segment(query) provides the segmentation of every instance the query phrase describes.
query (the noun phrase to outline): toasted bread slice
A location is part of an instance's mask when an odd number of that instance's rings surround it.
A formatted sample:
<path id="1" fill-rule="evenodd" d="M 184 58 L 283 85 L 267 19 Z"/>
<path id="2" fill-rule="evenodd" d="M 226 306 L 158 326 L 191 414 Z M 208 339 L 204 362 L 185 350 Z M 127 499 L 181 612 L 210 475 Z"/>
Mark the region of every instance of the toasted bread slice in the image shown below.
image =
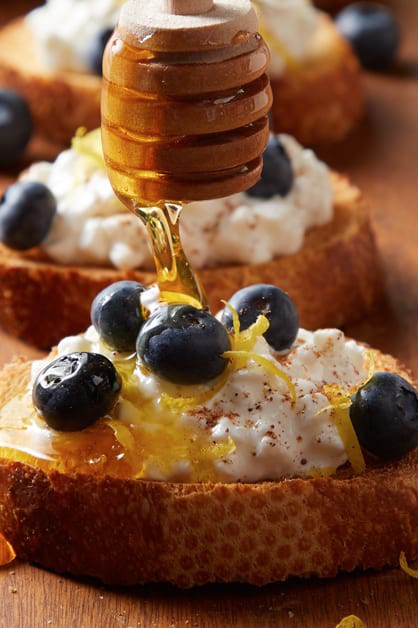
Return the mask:
<path id="1" fill-rule="evenodd" d="M 282 79 L 272 81 L 275 102 L 273 108 L 275 132 L 289 132 L 304 144 L 332 141 L 342 138 L 357 122 L 363 111 L 363 97 L 359 66 L 350 46 L 340 36 L 329 18 L 324 15 L 310 56 L 297 71 L 289 70 Z M 39 132 L 58 143 L 69 141 L 78 127 L 83 126 L 93 129 L 100 125 L 100 78 L 94 75 L 66 72 L 50 72 L 42 67 L 31 32 L 23 19 L 18 19 L 8 25 L 0 31 L 0 84 L 16 89 L 29 101 Z"/>
<path id="2" fill-rule="evenodd" d="M 243 582 L 260 585 L 294 576 L 334 577 L 338 572 L 397 565 L 401 550 L 410 558 L 418 557 L 418 450 L 398 461 L 388 464 L 369 463 L 364 473 L 356 475 L 346 467 L 332 477 L 309 479 L 290 479 L 252 484 L 193 484 L 158 482 L 46 471 L 7 458 L 3 449 L 0 460 L 0 530 L 13 547 L 20 559 L 32 561 L 58 572 L 92 576 L 112 585 L 166 581 L 185 587 L 213 582 Z M 30 362 L 20 361 L 7 366 L 0 375 L 0 407 L 27 388 L 30 375 Z M 410 380 L 409 376 L 394 358 L 376 352 L 376 369 L 397 372 Z"/>
<path id="3" fill-rule="evenodd" d="M 100 106 L 101 78 L 94 75 L 70 72 L 51 72 L 44 68 L 39 59 L 36 45 L 31 32 L 22 17 L 0 29 L 0 84 L 16 90 L 24 96 L 29 104 L 39 133 L 57 143 L 67 143 L 73 136 L 77 128 L 81 126 L 91 130 L 100 126 Z"/>
<path id="4" fill-rule="evenodd" d="M 381 291 L 378 257 L 366 205 L 358 189 L 341 175 L 332 175 L 335 216 L 329 224 L 311 229 L 307 234 L 303 248 L 296 254 L 277 258 L 270 262 L 257 265 L 233 265 L 202 269 L 199 274 L 208 295 L 212 311 L 217 311 L 221 306 L 221 298 L 227 298 L 242 287 L 259 282 L 278 284 L 292 295 L 301 316 L 302 325 L 309 329 L 327 326 L 339 327 L 348 322 L 361 319 L 375 304 Z M 155 275 L 147 271 L 123 271 L 93 267 L 62 266 L 48 261 L 40 252 L 20 256 L 0 245 L 0 295 L 1 325 L 10 333 L 40 347 L 49 347 L 64 336 L 78 332 L 89 324 L 90 305 L 96 294 L 108 284 L 124 279 L 134 279 L 145 284 L 155 282 Z"/>
<path id="5" fill-rule="evenodd" d="M 321 18 L 321 24 L 317 31 L 309 58 L 298 68 L 290 70 L 280 79 L 273 79 L 271 83 L 274 97 L 272 110 L 274 130 L 294 135 L 302 144 L 311 145 L 341 140 L 357 123 L 364 113 L 364 98 L 361 73 L 359 63 L 350 45 L 339 33 L 330 18 L 323 14 Z"/>

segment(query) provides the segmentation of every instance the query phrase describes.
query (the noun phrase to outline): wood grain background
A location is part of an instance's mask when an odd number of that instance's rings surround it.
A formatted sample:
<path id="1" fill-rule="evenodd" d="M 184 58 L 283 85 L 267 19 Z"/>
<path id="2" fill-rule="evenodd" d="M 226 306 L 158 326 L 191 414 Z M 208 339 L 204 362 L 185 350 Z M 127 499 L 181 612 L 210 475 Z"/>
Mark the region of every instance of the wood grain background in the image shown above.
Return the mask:
<path id="1" fill-rule="evenodd" d="M 139 627 L 144 628 L 273 627 L 333 628 L 345 615 L 356 614 L 371 628 L 418 627 L 418 583 L 396 569 L 388 569 L 380 573 L 359 573 L 341 576 L 331 581 L 292 581 L 259 589 L 245 586 L 211 586 L 184 592 L 168 586 L 150 586 L 116 590 L 102 587 L 96 583 L 61 577 L 30 565 L 16 562 L 0 571 L 0 626 L 16 628 L 61 627 Z M 386 284 L 386 300 L 367 320 L 346 330 L 351 335 L 397 356 L 418 374 L 418 25 L 418 2 L 414 0 L 391 0 L 403 26 L 404 40 L 400 64 L 391 74 L 365 76 L 368 104 L 367 118 L 346 142 L 340 145 L 321 150 L 320 154 L 335 168 L 348 173 L 363 190 L 370 203 Z M 0 333 L 0 364 L 16 354 L 37 355 L 37 351 Z M 33 6 L 35 1 L 0 2 L 0 21 L 5 21 Z M 51 148 L 37 143 L 30 148 L 27 160 L 51 153 Z M 0 186 L 13 180 L 15 172 L 0 174 Z"/>

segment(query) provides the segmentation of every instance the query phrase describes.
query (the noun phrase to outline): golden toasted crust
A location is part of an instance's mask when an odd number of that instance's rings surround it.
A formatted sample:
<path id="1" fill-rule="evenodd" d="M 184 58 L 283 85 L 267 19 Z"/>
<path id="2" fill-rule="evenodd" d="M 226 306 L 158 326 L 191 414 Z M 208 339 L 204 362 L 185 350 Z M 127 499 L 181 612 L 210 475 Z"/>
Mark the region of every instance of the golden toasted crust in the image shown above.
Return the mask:
<path id="1" fill-rule="evenodd" d="M 221 306 L 221 299 L 228 298 L 241 287 L 261 282 L 277 285 L 289 293 L 295 301 L 304 327 L 341 326 L 347 322 L 361 319 L 377 301 L 381 290 L 378 257 L 365 203 L 358 189 L 350 184 L 345 177 L 333 174 L 335 216 L 330 224 L 310 230 L 301 251 L 293 255 L 281 257 L 265 264 L 224 266 L 202 269 L 199 273 L 208 295 L 212 310 L 217 311 Z M 43 257 L 17 255 L 0 245 L 0 296 L 1 324 L 10 333 L 40 347 L 49 347 L 63 336 L 80 332 L 90 323 L 90 305 L 96 294 L 108 284 L 123 279 L 134 279 L 148 285 L 156 279 L 154 273 L 141 271 L 122 271 L 93 267 L 74 267 L 62 266 L 46 261 Z"/>
<path id="2" fill-rule="evenodd" d="M 364 112 L 364 98 L 361 73 L 358 61 L 351 47 L 338 32 L 329 17 L 321 15 L 321 26 L 317 32 L 310 56 L 299 69 L 288 71 L 281 79 L 272 79 L 273 101 L 272 113 L 275 132 L 289 132 L 305 145 L 311 145 L 341 140 L 357 123 Z"/>
<path id="3" fill-rule="evenodd" d="M 331 478 L 297 479 L 251 484 L 182 484 L 92 477 L 80 474 L 71 476 L 53 472 L 46 473 L 24 464 L 0 459 L 0 530 L 13 546 L 19 558 L 35 562 L 59 572 L 92 576 L 112 585 L 165 581 L 184 587 L 211 582 L 244 582 L 260 585 L 294 576 L 334 577 L 337 572 L 396 565 L 401 551 L 405 551 L 409 559 L 418 557 L 418 450 L 398 462 L 370 467 L 360 476 L 346 470 Z M 0 375 L 0 406 L 27 386 L 30 363 L 17 362 L 7 367 Z M 397 372 L 411 379 L 393 357 L 377 354 L 377 369 Z"/>
<path id="4" fill-rule="evenodd" d="M 30 30 L 21 17 L 0 30 L 0 84 L 15 89 L 26 98 L 32 111 L 37 129 L 44 136 L 59 143 L 66 143 L 72 138 L 76 129 L 82 125 L 92 130 L 100 125 L 100 104 L 101 78 L 92 75 L 70 72 L 48 72 L 40 62 L 36 45 Z"/>

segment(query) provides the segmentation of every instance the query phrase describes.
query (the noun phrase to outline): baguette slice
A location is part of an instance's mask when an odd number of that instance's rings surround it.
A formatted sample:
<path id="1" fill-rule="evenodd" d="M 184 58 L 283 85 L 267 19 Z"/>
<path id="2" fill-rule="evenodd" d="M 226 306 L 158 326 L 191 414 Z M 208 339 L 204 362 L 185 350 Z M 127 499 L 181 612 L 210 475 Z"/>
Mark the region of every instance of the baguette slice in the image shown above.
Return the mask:
<path id="1" fill-rule="evenodd" d="M 273 115 L 276 132 L 288 132 L 305 145 L 341 139 L 356 124 L 363 111 L 363 96 L 359 66 L 350 46 L 340 36 L 329 18 L 323 14 L 311 55 L 298 71 L 288 71 L 282 79 L 272 81 L 274 97 Z M 100 125 L 100 100 L 101 78 L 92 75 L 70 72 L 49 72 L 41 65 L 32 33 L 21 17 L 0 30 L 0 84 L 16 89 L 28 100 L 40 133 L 56 142 L 63 143 L 70 141 L 78 127 L 84 126 L 92 130 Z"/>
<path id="2" fill-rule="evenodd" d="M 252 484 L 183 484 L 91 476 L 84 474 L 67 475 L 54 471 L 42 471 L 32 466 L 6 459 L 3 451 L 0 460 L 0 530 L 22 560 L 32 561 L 57 572 L 94 577 L 111 584 L 128 584 L 167 581 L 184 588 L 212 582 L 243 582 L 260 585 L 294 576 L 334 577 L 338 572 L 397 565 L 402 550 L 410 560 L 418 556 L 418 449 L 399 461 L 383 465 L 369 464 L 365 472 L 359 475 L 346 468 L 333 477 L 309 479 L 290 479 Z M 30 363 L 23 360 L 10 364 L 0 375 L 0 406 L 25 389 L 29 381 Z M 376 352 L 376 369 L 398 372 L 410 380 L 409 376 L 394 358 Z"/>
<path id="3" fill-rule="evenodd" d="M 40 134 L 57 143 L 66 144 L 71 140 L 77 128 L 83 126 L 90 130 L 100 126 L 100 108 L 101 78 L 94 75 L 71 72 L 51 72 L 44 68 L 39 58 L 35 41 L 29 28 L 23 18 L 18 18 L 0 30 L 0 85 L 14 89 L 24 96 L 30 106 L 37 129 Z"/>
<path id="4" fill-rule="evenodd" d="M 331 142 L 343 139 L 357 124 L 364 112 L 364 97 L 360 65 L 350 45 L 339 33 L 330 18 L 324 14 L 320 17 L 320 26 L 317 31 L 309 58 L 298 68 L 288 71 L 282 78 L 271 80 L 273 95 L 272 117 L 275 130 L 295 135 L 302 144 L 309 145 Z"/>
<path id="5" fill-rule="evenodd" d="M 335 198 L 335 216 L 331 223 L 311 229 L 307 234 L 302 250 L 294 255 L 280 257 L 270 262 L 258 265 L 233 265 L 202 269 L 199 274 L 208 295 L 213 312 L 221 307 L 221 298 L 228 298 L 241 287 L 260 282 L 278 284 L 292 295 L 301 316 L 302 325 L 309 329 L 327 326 L 339 327 L 347 322 L 361 319 L 378 300 L 381 290 L 378 256 L 365 203 L 358 189 L 341 175 L 332 175 Z M 79 332 L 89 324 L 91 302 L 99 291 L 112 282 L 128 278 L 150 285 L 155 279 L 155 274 L 145 271 L 123 271 L 94 267 L 61 266 L 45 259 L 39 252 L 24 256 L 14 253 L 0 245 L 0 296 L 1 324 L 10 333 L 40 347 L 50 347 L 64 336 Z"/>

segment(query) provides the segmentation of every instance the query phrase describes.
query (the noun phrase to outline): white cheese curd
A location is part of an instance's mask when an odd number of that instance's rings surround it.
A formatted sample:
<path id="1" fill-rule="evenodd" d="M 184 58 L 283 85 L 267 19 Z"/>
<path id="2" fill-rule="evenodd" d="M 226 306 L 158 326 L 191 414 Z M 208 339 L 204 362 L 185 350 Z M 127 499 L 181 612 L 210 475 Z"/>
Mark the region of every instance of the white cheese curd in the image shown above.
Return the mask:
<path id="1" fill-rule="evenodd" d="M 288 63 L 287 57 L 291 57 L 294 61 L 303 63 L 308 55 L 312 45 L 312 41 L 318 26 L 318 12 L 312 5 L 311 0 L 261 0 L 257 5 L 260 22 L 260 29 L 271 51 L 271 62 L 269 68 L 269 73 L 272 78 L 280 78 L 285 74 Z"/>
<path id="2" fill-rule="evenodd" d="M 45 4 L 29 13 L 26 17 L 26 22 L 30 28 L 36 41 L 41 61 L 45 67 L 52 71 L 63 71 L 86 72 L 90 71 L 87 61 L 88 49 L 99 33 L 109 28 L 113 29 L 117 22 L 122 0 L 48 0 Z"/>
<path id="3" fill-rule="evenodd" d="M 270 374 L 262 367 L 250 360 L 247 366 L 231 373 L 223 387 L 201 406 L 181 415 L 180 420 L 197 434 L 207 439 L 208 445 L 222 443 L 230 437 L 236 446 L 233 453 L 214 462 L 218 480 L 225 482 L 255 482 L 265 480 L 276 480 L 287 476 L 304 475 L 316 469 L 337 468 L 347 461 L 345 449 L 332 418 L 328 400 L 324 393 L 324 385 L 337 384 L 344 390 L 360 385 L 366 378 L 364 347 L 354 341 L 345 339 L 343 332 L 335 329 L 327 329 L 310 332 L 300 329 L 293 347 L 286 356 L 278 356 L 261 336 L 251 351 L 267 358 L 288 375 L 296 388 L 296 403 L 292 403 L 286 383 L 280 378 Z M 211 386 L 188 387 L 172 385 L 138 367 L 134 370 L 134 383 L 142 397 L 153 401 L 153 416 L 158 417 L 161 412 L 160 399 L 162 393 L 189 396 L 206 390 Z M 105 354 L 110 360 L 117 356 L 103 347 L 95 330 L 91 327 L 85 335 L 65 338 L 58 346 L 58 353 L 62 355 L 76 351 L 91 351 Z M 147 469 L 147 478 L 162 480 L 178 479 L 180 473 L 183 480 L 187 480 L 187 461 L 178 461 L 167 476 L 155 465 Z M 128 424 L 136 423 L 135 409 L 130 402 L 124 401 L 122 392 L 117 417 Z M 35 375 L 46 362 L 37 364 Z"/>
<path id="4" fill-rule="evenodd" d="M 329 222 L 333 214 L 333 195 L 328 168 L 308 149 L 304 149 L 290 136 L 281 134 L 280 138 L 291 160 L 295 176 L 293 187 L 285 198 L 277 195 L 267 200 L 251 197 L 242 192 L 223 199 L 190 203 L 184 208 L 181 218 L 181 232 L 184 248 L 192 265 L 196 268 L 208 267 L 231 263 L 257 264 L 270 261 L 276 257 L 295 253 L 302 247 L 306 230 Z M 105 266 L 111 265 L 119 269 L 153 269 L 154 265 L 145 232 L 140 220 L 126 209 L 114 194 L 106 174 L 95 162 L 71 149 L 60 154 L 54 164 L 40 163 L 31 166 L 21 179 L 42 182 L 50 188 L 57 200 L 57 213 L 50 232 L 43 244 L 44 251 L 56 262 L 63 264 L 95 264 Z"/>

